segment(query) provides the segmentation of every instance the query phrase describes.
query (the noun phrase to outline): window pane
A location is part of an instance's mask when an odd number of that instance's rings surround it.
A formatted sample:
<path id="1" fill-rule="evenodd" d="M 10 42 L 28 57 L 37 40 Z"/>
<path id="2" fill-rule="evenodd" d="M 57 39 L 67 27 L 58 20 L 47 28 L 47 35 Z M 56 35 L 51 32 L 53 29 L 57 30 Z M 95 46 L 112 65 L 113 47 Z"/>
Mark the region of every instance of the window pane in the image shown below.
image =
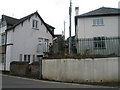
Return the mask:
<path id="1" fill-rule="evenodd" d="M 27 55 L 24 55 L 24 61 L 27 61 Z"/>
<path id="2" fill-rule="evenodd" d="M 33 61 L 35 61 L 35 55 L 33 55 Z"/>
<path id="3" fill-rule="evenodd" d="M 2 45 L 5 44 L 5 35 L 2 35 L 1 39 L 3 39 L 1 41 Z"/>
<path id="4" fill-rule="evenodd" d="M 97 20 L 93 19 L 93 25 L 96 25 L 96 21 Z"/>
<path id="5" fill-rule="evenodd" d="M 97 25 L 99 25 L 99 19 L 97 19 Z"/>
<path id="6" fill-rule="evenodd" d="M 103 19 L 100 19 L 100 24 L 103 25 Z"/>
<path id="7" fill-rule="evenodd" d="M 38 21 L 37 20 L 33 20 L 33 26 L 32 24 L 33 28 L 38 28 Z"/>
<path id="8" fill-rule="evenodd" d="M 28 62 L 30 62 L 30 55 L 28 55 Z"/>
<path id="9" fill-rule="evenodd" d="M 19 59 L 21 62 L 22 60 L 22 54 L 20 54 Z"/>
<path id="10" fill-rule="evenodd" d="M 99 18 L 97 19 L 93 19 L 93 25 L 103 25 L 103 18 Z"/>
<path id="11" fill-rule="evenodd" d="M 34 21 L 33 19 L 32 27 L 34 28 Z"/>
<path id="12" fill-rule="evenodd" d="M 105 48 L 105 37 L 94 37 L 94 48 Z"/>
<path id="13" fill-rule="evenodd" d="M 38 28 L 37 23 L 38 25 L 38 21 L 36 21 L 36 25 L 35 28 Z"/>

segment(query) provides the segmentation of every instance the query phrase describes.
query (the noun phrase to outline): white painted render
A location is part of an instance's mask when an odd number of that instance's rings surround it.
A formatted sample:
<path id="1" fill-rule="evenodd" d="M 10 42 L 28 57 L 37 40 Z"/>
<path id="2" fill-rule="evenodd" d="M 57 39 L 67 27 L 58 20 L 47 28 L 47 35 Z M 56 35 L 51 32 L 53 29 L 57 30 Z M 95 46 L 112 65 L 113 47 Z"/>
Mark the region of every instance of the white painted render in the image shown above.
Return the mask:
<path id="1" fill-rule="evenodd" d="M 77 35 L 77 38 L 92 38 L 97 36 L 101 36 L 114 37 L 118 36 L 118 16 L 102 16 L 100 17 L 92 17 L 78 18 L 77 21 L 77 28 L 76 26 L 77 30 L 77 34 L 76 32 Z M 103 21 L 104 25 L 102 26 L 94 26 L 93 23 L 93 19 L 97 19 L 98 18 L 103 18 Z"/>
<path id="2" fill-rule="evenodd" d="M 87 53 L 92 54 L 100 54 L 107 55 L 114 54 L 118 55 L 118 54 L 120 55 L 118 52 L 119 52 L 118 45 L 119 47 L 119 43 L 118 39 L 111 40 L 113 41 L 107 40 L 105 41 L 105 45 L 106 45 L 104 49 L 94 49 L 94 40 L 92 40 L 95 37 L 101 37 L 112 38 L 119 37 L 118 34 L 119 24 L 118 20 L 119 16 L 101 16 L 97 17 L 91 17 L 77 18 L 76 34 L 76 39 L 78 39 L 78 42 L 76 42 L 76 46 L 78 54 L 79 53 L 85 53 L 85 51 L 89 49 L 89 52 Z M 103 20 L 103 25 L 93 25 L 93 19 L 99 19 L 102 18 Z M 89 39 L 87 38 L 91 39 L 91 41 L 86 40 Z M 81 41 L 80 41 L 81 39 L 85 39 Z"/>
<path id="3" fill-rule="evenodd" d="M 0 34 L 4 33 L 7 28 L 7 26 L 3 26 L 5 27 L 1 27 L 0 30 Z"/>
<path id="4" fill-rule="evenodd" d="M 24 61 L 24 57 L 25 53 L 27 55 L 31 55 L 30 58 L 31 63 L 33 60 L 33 55 L 43 55 L 43 51 L 39 52 L 38 54 L 37 49 L 38 44 L 40 44 L 39 39 L 37 38 L 41 38 L 48 39 L 49 40 L 49 44 L 52 43 L 52 36 L 49 32 L 49 30 L 47 33 L 47 29 L 45 25 L 43 24 L 38 16 L 37 17 L 34 15 L 29 19 L 31 20 L 26 20 L 22 23 L 24 24 L 18 24 L 20 25 L 16 26 L 14 30 L 13 29 L 9 31 L 7 31 L 7 44 L 12 44 L 7 46 L 6 57 L 6 63 L 7 61 L 6 69 L 9 70 L 10 68 L 10 62 L 13 61 L 20 61 L 19 58 L 20 54 L 22 54 L 22 61 Z M 32 25 L 32 21 L 35 20 L 39 21 L 38 22 L 38 29 L 33 29 Z M 42 46 L 44 45 L 41 45 L 42 49 L 43 48 Z"/>
<path id="5" fill-rule="evenodd" d="M 52 59 L 42 60 L 42 71 L 43 79 L 55 80 L 59 81 L 74 82 L 118 82 L 120 79 L 118 79 L 119 71 L 118 72 L 119 64 L 117 63 L 120 63 L 118 57 L 114 57 L 116 58 L 101 58 L 89 59 L 91 58 L 85 59 Z"/>

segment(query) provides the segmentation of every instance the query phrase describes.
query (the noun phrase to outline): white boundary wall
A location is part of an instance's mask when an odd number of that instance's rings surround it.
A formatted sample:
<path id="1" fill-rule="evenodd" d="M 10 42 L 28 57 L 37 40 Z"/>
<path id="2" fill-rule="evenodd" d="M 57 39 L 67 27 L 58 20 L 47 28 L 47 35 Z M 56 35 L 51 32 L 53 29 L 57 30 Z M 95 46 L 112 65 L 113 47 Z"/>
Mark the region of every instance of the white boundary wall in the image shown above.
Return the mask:
<path id="1" fill-rule="evenodd" d="M 42 74 L 44 79 L 55 80 L 60 81 L 77 82 L 83 81 L 94 82 L 109 82 L 118 81 L 118 58 L 99 58 L 97 59 L 47 59 L 42 61 Z"/>

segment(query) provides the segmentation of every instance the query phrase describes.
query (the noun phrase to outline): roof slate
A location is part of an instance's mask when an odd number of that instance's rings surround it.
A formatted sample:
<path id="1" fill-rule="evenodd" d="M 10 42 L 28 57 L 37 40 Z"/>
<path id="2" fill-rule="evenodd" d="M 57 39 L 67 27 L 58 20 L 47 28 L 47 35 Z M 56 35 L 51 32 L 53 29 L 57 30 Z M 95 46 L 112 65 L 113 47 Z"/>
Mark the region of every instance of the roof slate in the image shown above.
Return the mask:
<path id="1" fill-rule="evenodd" d="M 19 21 L 20 20 L 9 16 L 3 15 L 2 14 L 3 19 L 4 17 L 7 23 L 8 24 L 13 26 L 13 25 Z"/>
<path id="2" fill-rule="evenodd" d="M 114 15 L 120 15 L 120 8 L 112 8 L 106 7 L 103 7 L 99 8 L 95 10 L 89 12 L 76 16 L 77 17 L 90 17 L 97 16 L 101 16 Z"/>

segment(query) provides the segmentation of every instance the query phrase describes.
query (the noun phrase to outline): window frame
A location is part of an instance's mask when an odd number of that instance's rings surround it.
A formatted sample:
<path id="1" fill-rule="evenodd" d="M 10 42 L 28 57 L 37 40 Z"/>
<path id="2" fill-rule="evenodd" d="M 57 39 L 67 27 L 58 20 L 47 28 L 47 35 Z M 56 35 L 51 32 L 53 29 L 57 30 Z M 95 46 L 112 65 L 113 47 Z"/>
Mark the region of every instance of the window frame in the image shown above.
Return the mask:
<path id="1" fill-rule="evenodd" d="M 24 61 L 27 62 L 27 55 L 24 55 Z"/>
<path id="2" fill-rule="evenodd" d="M 21 53 L 19 56 L 19 60 L 22 61 L 22 59 L 23 55 Z"/>
<path id="3" fill-rule="evenodd" d="M 106 42 L 104 41 L 106 41 L 105 37 L 94 37 L 93 40 L 94 49 L 106 49 Z"/>
<path id="4" fill-rule="evenodd" d="M 35 60 L 35 55 L 33 55 L 33 63 Z"/>
<path id="5" fill-rule="evenodd" d="M 5 45 L 5 42 L 6 36 L 7 35 L 3 34 L 1 36 L 1 45 Z"/>
<path id="6" fill-rule="evenodd" d="M 32 23 L 32 28 L 38 30 L 39 30 L 38 27 L 38 20 L 33 20 Z"/>
<path id="7" fill-rule="evenodd" d="M 30 54 L 25 54 L 24 57 L 24 61 L 26 62 L 30 62 L 31 56 Z"/>
<path id="8" fill-rule="evenodd" d="M 91 21 L 93 22 L 93 26 L 104 26 L 104 19 L 102 18 L 95 18 Z"/>

